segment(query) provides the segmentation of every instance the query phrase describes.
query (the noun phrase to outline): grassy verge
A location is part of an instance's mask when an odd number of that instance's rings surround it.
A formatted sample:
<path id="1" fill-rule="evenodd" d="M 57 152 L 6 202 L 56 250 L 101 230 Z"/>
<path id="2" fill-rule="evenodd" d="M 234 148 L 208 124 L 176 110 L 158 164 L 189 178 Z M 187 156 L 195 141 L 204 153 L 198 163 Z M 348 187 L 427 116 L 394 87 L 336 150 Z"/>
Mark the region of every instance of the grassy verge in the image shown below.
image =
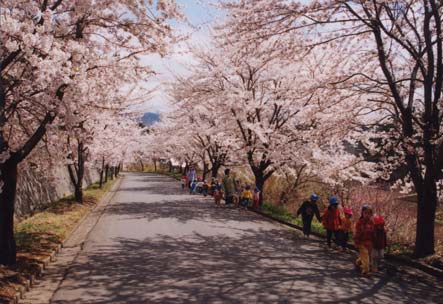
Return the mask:
<path id="1" fill-rule="evenodd" d="M 264 213 L 273 217 L 298 226 L 302 227 L 303 224 L 300 216 L 298 217 L 294 214 L 290 212 L 283 206 L 276 205 L 265 202 L 260 210 Z M 315 217 L 312 222 L 312 231 L 321 235 L 326 236 L 326 232 L 321 223 L 320 224 Z"/>
<path id="2" fill-rule="evenodd" d="M 158 169 L 156 172 L 154 169 L 148 168 L 149 169 L 145 169 L 144 173 L 160 174 L 163 175 L 169 176 L 174 178 L 177 180 L 181 180 L 182 173 L 172 172 L 167 171 Z"/>
<path id="3" fill-rule="evenodd" d="M 181 180 L 181 178 L 182 174 L 178 173 L 170 172 L 163 172 L 162 174 L 175 178 L 177 180 Z"/>
<path id="4" fill-rule="evenodd" d="M 268 215 L 288 223 L 296 225 L 302 227 L 302 222 L 301 217 L 297 217 L 283 206 L 276 205 L 265 202 L 261 208 L 260 211 Z M 390 243 L 386 249 L 386 253 L 387 253 L 394 257 L 398 257 L 410 260 L 413 260 L 413 248 L 402 244 Z M 432 256 L 425 258 L 421 262 L 440 269 L 443 269 L 443 258 L 440 252 L 442 252 L 439 246 L 443 246 L 443 245 L 437 242 L 436 247 L 436 254 Z M 312 231 L 326 237 L 326 232 L 321 223 L 314 219 L 312 223 Z M 353 244 L 352 236 L 351 234 L 349 243 Z"/>
<path id="5" fill-rule="evenodd" d="M 12 299 L 19 288 L 25 285 L 26 279 L 33 275 L 38 274 L 40 268 L 38 265 L 48 258 L 51 254 L 69 235 L 83 217 L 91 211 L 100 200 L 111 188 L 117 180 L 113 180 L 104 185 L 101 190 L 98 184 L 91 184 L 84 192 L 84 203 L 82 204 L 75 202 L 72 196 L 64 198 L 50 205 L 47 209 L 32 216 L 16 224 L 14 228 L 15 237 L 17 245 L 17 265 L 6 267 L 0 267 L 0 302 Z"/>

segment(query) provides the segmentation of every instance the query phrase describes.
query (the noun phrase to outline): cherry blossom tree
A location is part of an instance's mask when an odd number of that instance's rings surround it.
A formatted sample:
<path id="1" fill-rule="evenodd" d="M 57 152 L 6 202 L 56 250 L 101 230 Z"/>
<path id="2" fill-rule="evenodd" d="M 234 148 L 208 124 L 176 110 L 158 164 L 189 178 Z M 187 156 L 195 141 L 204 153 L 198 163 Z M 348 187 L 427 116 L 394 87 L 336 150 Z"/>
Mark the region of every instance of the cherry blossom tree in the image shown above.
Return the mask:
<path id="1" fill-rule="evenodd" d="M 300 48 L 296 41 L 300 34 L 304 35 L 303 48 L 309 50 L 323 50 L 333 57 L 344 52 L 349 55 L 347 63 L 334 69 L 336 74 L 328 83 L 332 91 L 340 90 L 359 95 L 368 102 L 360 111 L 367 114 L 367 126 L 377 127 L 377 132 L 372 132 L 367 128 L 362 132 L 367 134 L 367 143 L 384 156 L 385 170 L 389 173 L 403 163 L 407 166 L 409 183 L 417 194 L 417 218 L 415 256 L 422 257 L 434 253 L 434 226 L 438 195 L 438 186 L 443 176 L 442 94 L 443 78 L 442 20 L 443 6 L 441 2 L 432 0 L 416 1 L 314 1 L 307 4 L 300 1 L 284 1 L 247 0 L 226 2 L 224 5 L 235 18 L 230 19 L 231 37 L 246 44 L 261 43 L 276 39 L 286 46 L 280 49 L 281 56 L 289 56 Z"/>
<path id="2" fill-rule="evenodd" d="M 145 80 L 149 69 L 142 64 L 137 64 L 140 55 L 154 52 L 164 54 L 169 41 L 173 41 L 167 19 L 180 16 L 174 1 L 159 0 L 147 3 L 130 1 L 100 1 L 84 0 L 72 1 L 56 0 L 50 1 L 44 0 L 31 2 L 6 0 L 1 2 L 0 16 L 2 23 L 0 34 L 3 43 L 0 47 L 0 160 L 0 182 L 1 186 L 0 201 L 0 264 L 15 264 L 16 256 L 16 248 L 13 233 L 13 220 L 18 164 L 25 160 L 36 147 L 40 147 L 47 133 L 48 127 L 55 121 L 72 126 L 79 125 L 71 121 L 81 110 L 87 101 L 107 107 L 112 100 L 102 100 L 99 93 L 95 100 L 83 98 L 93 86 L 95 93 L 111 89 L 112 85 L 124 88 L 128 80 Z M 110 68 L 119 66 L 119 73 L 109 73 Z M 121 64 L 126 64 L 126 69 L 121 70 Z M 117 78 L 124 72 L 126 77 Z"/>
<path id="3" fill-rule="evenodd" d="M 192 150 L 195 154 L 200 156 L 200 159 L 203 165 L 203 179 L 210 172 L 212 178 L 217 178 L 220 168 L 227 165 L 232 151 L 231 141 L 228 135 L 220 131 L 220 127 L 216 110 L 206 106 L 206 97 L 204 92 L 193 91 L 197 89 L 192 77 L 188 79 L 187 78 L 177 77 L 176 82 L 171 93 L 174 97 L 177 110 L 169 115 L 170 124 L 172 124 L 173 134 L 188 145 L 188 149 Z"/>
<path id="4" fill-rule="evenodd" d="M 281 47 L 279 40 L 260 45 L 254 44 L 248 46 L 230 39 L 226 32 L 226 27 L 220 26 L 221 30 L 217 32 L 213 47 L 205 51 L 193 51 L 198 64 L 191 68 L 192 76 L 178 79 L 175 85 L 174 97 L 179 103 L 178 117 L 182 120 L 189 118 L 187 131 L 183 132 L 195 137 L 196 141 L 193 145 L 201 148 L 210 145 L 201 134 L 214 138 L 220 137 L 219 143 L 228 148 L 232 160 L 246 164 L 251 170 L 258 188 L 264 193 L 265 182 L 274 174 L 287 167 L 297 168 L 312 163 L 315 158 L 315 150 L 324 150 L 341 143 L 347 125 L 359 117 L 354 111 L 340 102 L 341 94 L 335 94 L 326 99 L 322 95 L 325 91 L 324 85 L 326 76 L 321 73 L 315 73 L 315 68 L 319 63 L 320 56 L 311 55 L 307 52 L 300 52 L 295 61 L 280 56 L 279 52 L 272 51 Z M 343 114 L 339 116 L 329 110 L 333 104 L 337 108 L 340 103 Z M 318 166 L 309 165 L 312 170 L 326 168 Z M 343 158 L 347 165 L 352 157 Z M 341 148 L 335 148 L 336 152 Z"/>

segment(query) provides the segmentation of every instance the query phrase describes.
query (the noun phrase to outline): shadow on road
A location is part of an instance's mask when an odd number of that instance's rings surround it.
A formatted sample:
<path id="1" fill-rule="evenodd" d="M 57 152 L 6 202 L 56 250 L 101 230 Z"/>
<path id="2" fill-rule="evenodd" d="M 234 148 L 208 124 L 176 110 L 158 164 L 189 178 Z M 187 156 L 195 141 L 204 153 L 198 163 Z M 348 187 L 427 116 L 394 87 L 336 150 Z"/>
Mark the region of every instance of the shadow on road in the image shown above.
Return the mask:
<path id="1" fill-rule="evenodd" d="M 116 202 L 107 209 L 107 215 L 139 220 L 145 219 L 149 222 L 160 219 L 171 218 L 182 224 L 192 221 L 212 229 L 230 229 L 230 234 L 217 233 L 208 235 L 192 230 L 180 236 L 157 233 L 138 239 L 127 237 L 116 237 L 112 245 L 98 245 L 83 259 L 79 259 L 70 271 L 69 279 L 72 283 L 64 287 L 65 292 L 79 291 L 78 298 L 52 302 L 57 304 L 74 303 L 251 303 L 437 303 L 441 300 L 437 287 L 425 285 L 410 278 L 378 276 L 367 278 L 359 277 L 351 267 L 351 256 L 336 252 L 326 252 L 315 243 L 297 238 L 293 232 L 275 225 L 271 225 L 254 214 L 214 207 L 209 201 L 187 195 L 180 195 L 180 190 L 176 183 L 166 182 L 166 187 L 153 186 L 151 182 L 165 183 L 165 177 L 137 176 L 136 179 L 149 179 L 150 185 L 137 190 L 123 188 L 119 191 L 146 191 L 159 196 L 157 203 L 135 202 Z"/>
<path id="2" fill-rule="evenodd" d="M 351 301 L 369 303 L 420 303 L 419 297 L 427 302 L 433 301 L 438 302 L 437 293 L 427 293 L 419 283 L 413 287 L 400 284 L 392 284 L 387 277 L 360 278 L 348 267 L 341 266 L 350 258 L 339 254 L 326 254 L 318 248 L 302 241 L 295 241 L 286 231 L 278 230 L 263 231 L 245 230 L 241 238 L 232 238 L 221 236 L 207 237 L 197 234 L 190 238 L 177 238 L 165 236 L 140 240 L 120 238 L 117 246 L 99 248 L 96 253 L 88 257 L 88 263 L 75 265 L 73 269 L 73 278 L 76 282 L 72 289 L 85 289 L 93 298 L 93 303 L 272 303 L 342 303 Z M 83 296 L 73 301 L 58 301 L 53 303 L 91 303 L 91 297 L 86 300 Z"/>
<path id="3" fill-rule="evenodd" d="M 223 222 L 232 221 L 246 221 L 244 222 L 258 221 L 263 222 L 263 219 L 251 213 L 233 208 L 221 207 L 215 207 L 211 200 L 203 200 L 188 196 L 185 198 L 181 196 L 176 197 L 170 196 L 165 198 L 157 203 L 132 202 L 126 203 L 118 203 L 111 206 L 106 210 L 106 214 L 122 215 L 126 220 L 127 218 L 140 219 L 145 218 L 146 220 L 151 221 L 158 219 L 173 218 L 180 222 L 185 222 L 193 220 L 212 222 L 217 221 Z"/>

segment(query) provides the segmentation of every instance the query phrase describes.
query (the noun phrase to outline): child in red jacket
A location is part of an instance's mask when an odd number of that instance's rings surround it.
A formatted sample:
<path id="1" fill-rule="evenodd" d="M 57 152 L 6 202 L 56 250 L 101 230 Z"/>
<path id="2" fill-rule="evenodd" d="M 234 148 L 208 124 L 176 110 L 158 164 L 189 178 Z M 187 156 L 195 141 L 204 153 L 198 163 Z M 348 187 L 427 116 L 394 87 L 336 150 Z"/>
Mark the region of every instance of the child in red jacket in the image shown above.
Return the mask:
<path id="1" fill-rule="evenodd" d="M 360 218 L 357 222 L 355 227 L 354 240 L 355 244 L 359 251 L 359 258 L 355 264 L 361 264 L 362 272 L 363 276 L 369 274 L 370 270 L 370 259 L 373 246 L 374 234 L 374 225 L 372 215 L 372 209 L 367 205 L 363 205 L 362 210 L 362 214 Z"/>
<path id="2" fill-rule="evenodd" d="M 321 218 L 322 219 L 322 223 L 327 232 L 327 244 L 330 249 L 332 236 L 334 234 L 335 242 L 338 246 L 339 238 L 338 232 L 340 228 L 341 222 L 340 213 L 338 209 L 338 199 L 335 197 L 331 197 L 329 200 L 329 206 L 326 210 Z"/>
<path id="3" fill-rule="evenodd" d="M 373 220 L 374 222 L 374 231 L 373 248 L 371 257 L 372 271 L 377 272 L 379 268 L 381 260 L 383 259 L 384 253 L 384 249 L 386 248 L 387 242 L 384 217 L 380 215 L 376 215 Z"/>

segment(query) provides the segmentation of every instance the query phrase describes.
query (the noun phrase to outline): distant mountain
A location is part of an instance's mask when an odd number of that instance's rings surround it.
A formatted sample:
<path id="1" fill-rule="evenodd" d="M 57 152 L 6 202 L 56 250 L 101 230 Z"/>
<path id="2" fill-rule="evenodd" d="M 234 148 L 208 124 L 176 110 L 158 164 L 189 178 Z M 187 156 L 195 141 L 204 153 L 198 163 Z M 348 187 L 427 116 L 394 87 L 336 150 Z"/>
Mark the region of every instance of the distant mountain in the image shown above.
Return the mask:
<path id="1" fill-rule="evenodd" d="M 141 123 L 142 123 L 147 126 L 150 126 L 154 124 L 155 123 L 160 121 L 160 115 L 156 113 L 150 112 L 145 112 L 141 119 Z"/>

